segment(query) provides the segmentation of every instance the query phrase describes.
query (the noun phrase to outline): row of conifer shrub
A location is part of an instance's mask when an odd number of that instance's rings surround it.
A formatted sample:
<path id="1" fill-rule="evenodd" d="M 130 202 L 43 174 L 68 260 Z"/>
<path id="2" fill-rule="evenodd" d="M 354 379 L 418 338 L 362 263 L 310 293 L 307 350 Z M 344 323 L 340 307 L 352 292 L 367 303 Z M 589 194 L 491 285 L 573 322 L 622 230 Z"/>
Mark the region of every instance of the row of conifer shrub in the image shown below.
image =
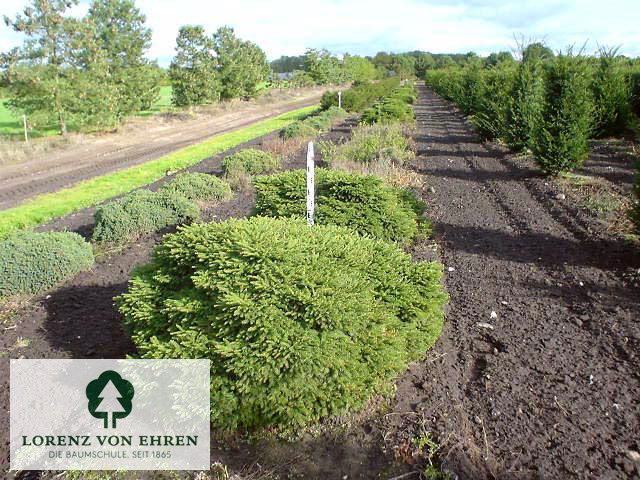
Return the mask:
<path id="1" fill-rule="evenodd" d="M 153 254 L 153 262 L 135 271 L 128 292 L 116 299 L 125 323 L 142 358 L 207 358 L 211 360 L 211 416 L 214 426 L 229 430 L 271 427 L 288 430 L 363 406 L 374 393 L 391 393 L 392 379 L 407 367 L 408 362 L 421 358 L 440 335 L 446 298 L 441 285 L 442 266 L 435 262 L 415 262 L 400 247 L 424 233 L 423 204 L 410 192 L 385 185 L 378 177 L 334 170 L 317 169 L 315 226 L 309 226 L 305 220 L 306 174 L 301 170 L 255 177 L 256 206 L 251 218 L 181 227 L 177 233 L 166 235 Z M 361 154 L 363 161 L 376 162 L 376 158 Z M 361 129 L 385 128 L 380 125 Z"/>
<path id="2" fill-rule="evenodd" d="M 389 94 L 380 99 L 364 111 L 361 118 L 361 122 L 367 124 L 397 122 L 406 122 L 413 121 L 415 117 L 412 105 L 417 98 L 414 86 L 410 84 L 398 87 Z"/>
<path id="3" fill-rule="evenodd" d="M 336 106 L 330 106 L 330 107 L 315 114 L 303 120 L 293 122 L 281 130 L 280 135 L 284 140 L 299 138 L 310 139 L 325 131 L 329 130 L 335 123 L 342 120 L 347 116 L 347 112 L 343 109 Z"/>
<path id="4" fill-rule="evenodd" d="M 550 58 L 530 57 L 517 64 L 507 64 L 488 69 L 475 67 L 429 71 L 426 76 L 427 84 L 444 97 L 457 103 L 466 114 L 473 115 L 472 120 L 485 139 L 499 139 L 505 141 L 514 151 L 531 150 L 543 172 L 553 175 L 568 172 L 580 166 L 588 155 L 587 139 L 621 134 L 630 123 L 635 95 L 632 87 L 637 80 L 621 58 L 610 52 L 602 51 L 598 58 L 587 57 L 569 52 Z"/>
<path id="5" fill-rule="evenodd" d="M 343 91 L 341 97 L 341 107 L 349 113 L 361 112 L 370 106 L 376 101 L 392 92 L 400 83 L 400 77 L 391 77 L 375 82 L 366 81 L 362 82 L 354 82 L 353 86 L 347 90 Z M 326 110 L 333 106 L 337 107 L 339 104 L 338 91 L 326 91 L 321 98 L 321 109 Z"/>
<path id="6" fill-rule="evenodd" d="M 196 200 L 221 201 L 232 193 L 228 183 L 212 175 L 196 173 L 178 174 L 174 179 L 155 192 L 145 189 L 136 190 L 118 199 L 99 206 L 94 215 L 95 223 L 92 239 L 94 243 L 124 243 L 142 235 L 151 233 L 176 224 L 189 223 L 199 218 L 200 210 Z"/>

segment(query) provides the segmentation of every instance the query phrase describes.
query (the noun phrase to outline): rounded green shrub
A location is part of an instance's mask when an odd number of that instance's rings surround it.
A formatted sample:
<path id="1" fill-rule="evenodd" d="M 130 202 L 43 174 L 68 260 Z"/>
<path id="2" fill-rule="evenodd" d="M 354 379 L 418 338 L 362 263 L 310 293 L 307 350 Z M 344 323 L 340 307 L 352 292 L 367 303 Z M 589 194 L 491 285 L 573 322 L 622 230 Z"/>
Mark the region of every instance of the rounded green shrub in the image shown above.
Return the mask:
<path id="1" fill-rule="evenodd" d="M 175 176 L 173 180 L 161 187 L 160 191 L 181 195 L 190 200 L 222 200 L 231 195 L 231 188 L 227 182 L 213 175 L 201 173 L 183 173 Z"/>
<path id="2" fill-rule="evenodd" d="M 153 192 L 145 189 L 135 191 L 119 199 L 100 206 L 94 214 L 95 226 L 91 240 L 97 243 L 118 243 L 133 239 L 139 236 L 157 231 L 168 226 L 192 221 L 199 218 L 199 209 L 195 204 L 180 194 L 169 191 L 163 191 Z"/>
<path id="3" fill-rule="evenodd" d="M 295 121 L 284 127 L 280 132 L 280 137 L 286 140 L 294 138 L 310 138 L 315 137 L 316 131 L 309 125 L 300 121 Z"/>
<path id="4" fill-rule="evenodd" d="M 274 171 L 279 168 L 281 162 L 280 158 L 271 154 L 271 153 L 255 149 L 244 149 L 225 157 L 222 161 L 222 165 L 225 173 L 232 172 L 237 172 L 241 171 L 249 175 L 255 175 Z"/>
<path id="5" fill-rule="evenodd" d="M 322 225 L 336 225 L 349 227 L 359 233 L 394 242 L 405 243 L 417 235 L 421 229 L 420 216 L 426 207 L 410 192 L 384 184 L 379 177 L 352 173 L 338 170 L 316 169 L 315 188 L 315 223 Z M 255 182 L 257 198 L 254 213 L 261 216 L 278 217 L 295 217 L 304 218 L 306 214 L 306 172 L 302 170 L 293 170 L 270 176 L 256 178 Z"/>
<path id="6" fill-rule="evenodd" d="M 79 272 L 90 269 L 94 263 L 93 247 L 79 235 L 71 232 L 49 232 L 39 233 L 27 231 L 14 234 L 0 242 L 0 297 L 22 293 L 36 294 L 55 286 Z"/>
<path id="7" fill-rule="evenodd" d="M 428 350 L 440 334 L 446 297 L 441 288 L 441 264 L 415 261 L 394 244 L 353 234 L 348 229 L 332 226 L 307 227 L 306 222 L 257 217 L 216 223 L 191 225 L 165 237 L 154 253 L 152 263 L 134 273 L 127 293 L 115 299 L 141 358 L 206 358 L 211 360 L 211 419 L 215 426 L 228 429 L 274 426 L 284 428 L 296 427 L 324 417 L 361 407 L 373 393 L 387 391 L 391 379 Z"/>

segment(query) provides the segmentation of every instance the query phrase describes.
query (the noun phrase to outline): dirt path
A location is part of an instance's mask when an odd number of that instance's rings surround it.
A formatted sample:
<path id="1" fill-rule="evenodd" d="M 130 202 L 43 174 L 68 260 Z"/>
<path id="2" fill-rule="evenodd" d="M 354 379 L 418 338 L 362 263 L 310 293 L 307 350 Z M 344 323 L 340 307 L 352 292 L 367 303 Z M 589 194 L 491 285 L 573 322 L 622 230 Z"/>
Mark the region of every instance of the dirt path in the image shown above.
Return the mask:
<path id="1" fill-rule="evenodd" d="M 460 114 L 447 102 L 422 86 L 416 107 L 420 155 L 416 166 L 435 191 L 427 198 L 446 270 L 446 286 L 452 298 L 443 335 L 427 361 L 415 367 L 399 382 L 396 411 L 408 413 L 398 416 L 396 428 L 408 439 L 422 431 L 438 432 L 443 463 L 462 479 L 593 479 L 634 478 L 635 465 L 624 456 L 628 450 L 640 451 L 640 376 L 640 259 L 637 251 L 597 230 L 568 205 L 558 200 L 548 181 L 542 179 L 528 160 L 517 159 L 496 147 L 482 144 Z"/>
<path id="2" fill-rule="evenodd" d="M 266 105 L 243 105 L 234 110 L 211 117 L 206 117 L 188 121 L 175 121 L 167 123 L 145 121 L 144 126 L 148 127 L 138 131 L 130 130 L 123 134 L 107 135 L 100 137 L 88 137 L 87 142 L 61 151 L 48 154 L 19 164 L 3 166 L 0 170 L 0 210 L 10 208 L 35 195 L 51 192 L 87 179 L 112 172 L 119 169 L 143 163 L 173 151 L 204 140 L 213 136 L 229 132 L 289 111 L 318 103 L 321 95 L 316 92 L 299 99 L 289 99 Z"/>

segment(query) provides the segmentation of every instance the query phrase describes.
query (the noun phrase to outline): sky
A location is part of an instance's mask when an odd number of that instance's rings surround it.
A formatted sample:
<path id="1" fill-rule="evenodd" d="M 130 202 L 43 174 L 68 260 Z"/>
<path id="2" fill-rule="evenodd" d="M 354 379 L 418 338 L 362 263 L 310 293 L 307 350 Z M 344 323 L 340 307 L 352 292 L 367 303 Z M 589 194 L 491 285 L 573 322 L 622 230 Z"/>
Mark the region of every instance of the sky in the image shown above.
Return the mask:
<path id="1" fill-rule="evenodd" d="M 240 37 L 256 42 L 272 60 L 282 55 L 300 55 L 308 48 L 326 48 L 336 54 L 374 55 L 378 51 L 398 52 L 420 50 L 436 53 L 464 53 L 473 51 L 483 56 L 495 51 L 512 50 L 517 46 L 516 38 L 542 40 L 555 51 L 571 45 L 581 46 L 586 43 L 587 51 L 595 51 L 598 46 L 620 47 L 620 53 L 630 56 L 640 56 L 640 0 L 543 0 L 520 2 L 512 0 L 458 0 L 451 1 L 429 0 L 332 0 L 308 2 L 297 0 L 234 0 L 230 1 L 178 0 L 137 0 L 136 4 L 147 16 L 147 23 L 153 32 L 153 44 L 148 54 L 149 58 L 158 60 L 161 66 L 168 66 L 174 54 L 175 37 L 181 25 L 192 24 L 203 25 L 211 33 L 224 24 L 232 26 Z M 22 38 L 2 22 L 0 26 L 0 52 L 19 45 Z M 24 8 L 29 0 L 1 0 L 0 15 L 14 16 Z M 86 12 L 89 0 L 84 0 L 72 10 L 77 16 Z"/>

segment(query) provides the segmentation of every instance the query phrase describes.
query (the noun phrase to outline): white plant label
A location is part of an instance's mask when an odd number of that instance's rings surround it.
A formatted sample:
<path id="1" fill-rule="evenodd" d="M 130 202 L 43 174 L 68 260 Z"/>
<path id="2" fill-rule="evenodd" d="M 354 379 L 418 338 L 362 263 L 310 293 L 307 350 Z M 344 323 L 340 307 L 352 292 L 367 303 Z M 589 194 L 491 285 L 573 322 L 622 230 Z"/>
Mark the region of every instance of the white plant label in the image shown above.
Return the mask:
<path id="1" fill-rule="evenodd" d="M 310 226 L 314 225 L 314 217 L 315 201 L 314 197 L 315 193 L 315 172 L 314 151 L 313 142 L 308 142 L 307 159 L 307 168 L 306 172 L 307 188 L 306 196 L 307 198 L 307 221 Z"/>
<path id="2" fill-rule="evenodd" d="M 338 93 L 338 98 L 339 102 L 338 103 L 338 107 L 341 108 L 341 97 L 342 93 L 340 90 Z"/>

